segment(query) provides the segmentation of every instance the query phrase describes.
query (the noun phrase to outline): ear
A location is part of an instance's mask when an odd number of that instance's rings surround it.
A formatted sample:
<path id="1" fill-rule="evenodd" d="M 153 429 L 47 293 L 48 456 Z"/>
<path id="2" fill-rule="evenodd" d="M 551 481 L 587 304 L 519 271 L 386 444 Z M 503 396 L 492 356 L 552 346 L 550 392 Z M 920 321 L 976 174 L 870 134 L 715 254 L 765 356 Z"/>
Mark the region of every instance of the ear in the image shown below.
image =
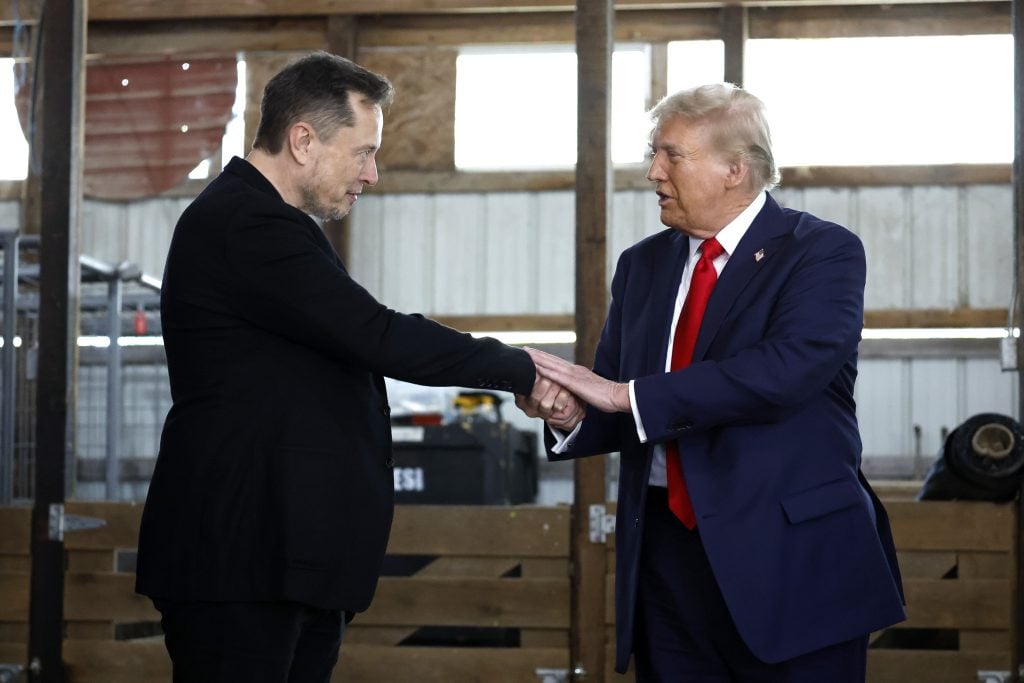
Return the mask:
<path id="1" fill-rule="evenodd" d="M 311 156 L 311 146 L 316 136 L 315 132 L 309 124 L 299 121 L 291 126 L 288 132 L 287 142 L 289 151 L 296 162 L 301 165 L 309 163 Z"/>
<path id="2" fill-rule="evenodd" d="M 733 189 L 742 186 L 746 179 L 749 169 L 749 165 L 747 161 L 741 157 L 737 157 L 730 162 L 727 174 L 725 178 L 726 189 Z"/>

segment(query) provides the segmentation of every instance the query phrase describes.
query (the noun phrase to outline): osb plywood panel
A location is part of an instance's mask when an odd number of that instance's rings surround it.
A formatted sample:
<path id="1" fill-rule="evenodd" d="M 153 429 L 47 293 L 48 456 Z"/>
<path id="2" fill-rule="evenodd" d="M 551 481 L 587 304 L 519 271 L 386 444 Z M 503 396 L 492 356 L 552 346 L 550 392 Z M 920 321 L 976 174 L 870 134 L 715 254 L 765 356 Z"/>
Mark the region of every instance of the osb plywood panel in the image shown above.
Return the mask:
<path id="1" fill-rule="evenodd" d="M 361 55 L 362 65 L 389 78 L 395 88 L 395 100 L 385 116 L 382 148 L 377 157 L 382 179 L 380 188 L 386 191 L 386 169 L 450 170 L 454 168 L 454 128 L 455 92 L 451 85 L 455 80 L 456 51 L 431 49 L 387 52 L 374 52 Z"/>

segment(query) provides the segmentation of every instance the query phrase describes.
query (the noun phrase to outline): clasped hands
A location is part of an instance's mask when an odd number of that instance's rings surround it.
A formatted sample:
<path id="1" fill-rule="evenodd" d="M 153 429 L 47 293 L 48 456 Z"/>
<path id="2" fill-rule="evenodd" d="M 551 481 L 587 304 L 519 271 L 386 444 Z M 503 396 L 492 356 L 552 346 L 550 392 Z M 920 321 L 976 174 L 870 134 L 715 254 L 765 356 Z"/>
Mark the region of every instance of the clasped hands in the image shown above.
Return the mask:
<path id="1" fill-rule="evenodd" d="M 516 404 L 527 416 L 543 418 L 551 427 L 570 432 L 584 417 L 587 403 L 604 412 L 631 412 L 627 385 L 603 378 L 584 367 L 539 350 L 526 347 L 537 368 L 538 376 L 530 396 L 516 395 Z"/>

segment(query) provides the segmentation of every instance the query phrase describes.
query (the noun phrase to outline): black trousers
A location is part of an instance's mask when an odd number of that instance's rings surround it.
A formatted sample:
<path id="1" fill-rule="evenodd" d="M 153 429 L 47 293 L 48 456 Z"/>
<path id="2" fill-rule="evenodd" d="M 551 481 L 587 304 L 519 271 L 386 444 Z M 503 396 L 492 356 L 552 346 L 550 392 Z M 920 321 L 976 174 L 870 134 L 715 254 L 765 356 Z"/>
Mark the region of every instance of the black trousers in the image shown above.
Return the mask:
<path id="1" fill-rule="evenodd" d="M 344 626 L 343 612 L 336 610 L 324 610 L 289 602 L 247 603 L 182 602 L 155 599 L 154 604 L 161 613 L 166 646 L 173 664 L 173 683 L 327 683 L 338 659 Z"/>
<path id="2" fill-rule="evenodd" d="M 783 662 L 770 664 L 756 658 L 739 635 L 709 564 L 698 529 L 690 531 L 669 511 L 665 487 L 650 487 L 647 500 L 635 629 L 635 662 L 637 683 L 863 683 L 865 679 L 868 636 L 830 646 Z"/>

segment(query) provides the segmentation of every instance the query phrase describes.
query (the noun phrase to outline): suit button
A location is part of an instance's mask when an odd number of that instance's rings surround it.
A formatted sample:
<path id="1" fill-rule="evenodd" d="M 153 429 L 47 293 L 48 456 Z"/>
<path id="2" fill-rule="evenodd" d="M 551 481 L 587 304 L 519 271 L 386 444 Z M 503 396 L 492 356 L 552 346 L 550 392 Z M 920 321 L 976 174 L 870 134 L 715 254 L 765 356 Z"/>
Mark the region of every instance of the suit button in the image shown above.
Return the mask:
<path id="1" fill-rule="evenodd" d="M 385 464 L 387 468 L 394 468 L 395 464 L 393 457 L 388 457 L 388 458 Z"/>
<path id="2" fill-rule="evenodd" d="M 382 407 L 382 411 L 383 415 L 388 416 L 392 415 L 391 414 L 391 410 L 390 406 L 386 405 Z"/>
<path id="3" fill-rule="evenodd" d="M 638 515 L 637 517 L 634 518 L 634 528 L 638 528 L 640 523 L 640 519 Z"/>

